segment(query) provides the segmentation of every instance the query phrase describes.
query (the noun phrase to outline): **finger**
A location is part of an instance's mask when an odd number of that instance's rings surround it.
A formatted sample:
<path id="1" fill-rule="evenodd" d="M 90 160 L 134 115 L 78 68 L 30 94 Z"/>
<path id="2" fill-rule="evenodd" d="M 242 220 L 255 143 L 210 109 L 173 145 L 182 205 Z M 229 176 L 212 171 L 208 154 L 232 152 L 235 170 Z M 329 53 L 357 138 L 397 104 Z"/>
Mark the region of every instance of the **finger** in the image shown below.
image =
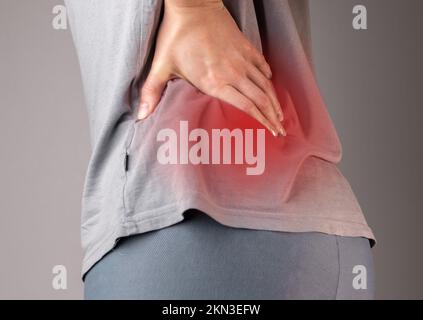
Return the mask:
<path id="1" fill-rule="evenodd" d="M 252 101 L 265 117 L 268 119 L 281 135 L 285 135 L 285 131 L 272 105 L 271 99 L 253 82 L 247 77 L 242 79 L 235 82 L 232 86 L 236 88 L 240 92 L 245 95 L 248 99 Z"/>
<path id="2" fill-rule="evenodd" d="M 273 136 L 277 137 L 277 131 L 274 127 L 254 104 L 254 103 L 233 87 L 226 84 L 222 89 L 216 91 L 215 97 L 220 99 L 228 103 L 245 112 L 258 121 L 271 132 Z"/>
<path id="3" fill-rule="evenodd" d="M 157 72 L 151 71 L 148 76 L 141 89 L 140 90 L 140 103 L 137 118 L 140 120 L 147 118 L 155 109 L 161 98 L 163 92 L 170 77 L 170 76 L 163 72 Z"/>
<path id="4" fill-rule="evenodd" d="M 283 116 L 283 111 L 280 104 L 278 99 L 273 85 L 271 81 L 264 76 L 256 67 L 251 65 L 248 69 L 247 72 L 248 77 L 267 94 L 270 98 L 272 102 L 272 105 L 274 109 L 278 116 L 279 121 L 283 121 L 284 117 Z"/>
<path id="5" fill-rule="evenodd" d="M 265 77 L 269 79 L 272 77 L 272 73 L 271 69 L 264 56 L 258 50 L 254 49 L 250 59 L 253 64 L 254 65 L 262 72 Z"/>

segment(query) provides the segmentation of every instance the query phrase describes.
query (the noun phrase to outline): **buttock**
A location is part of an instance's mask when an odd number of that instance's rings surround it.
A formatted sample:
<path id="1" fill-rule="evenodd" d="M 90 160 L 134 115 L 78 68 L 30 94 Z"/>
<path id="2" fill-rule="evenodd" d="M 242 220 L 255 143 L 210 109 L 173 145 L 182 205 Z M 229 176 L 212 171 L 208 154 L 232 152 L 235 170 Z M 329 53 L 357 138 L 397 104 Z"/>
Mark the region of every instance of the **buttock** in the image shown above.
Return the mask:
<path id="1" fill-rule="evenodd" d="M 283 232 L 229 227 L 219 223 L 206 214 L 197 210 L 188 210 L 183 221 L 168 227 L 123 238 L 118 242 L 117 246 L 96 263 L 88 272 L 85 278 L 85 299 L 268 299 L 372 299 L 374 295 L 374 270 L 372 253 L 368 239 L 359 237 L 346 237 L 315 232 Z"/>

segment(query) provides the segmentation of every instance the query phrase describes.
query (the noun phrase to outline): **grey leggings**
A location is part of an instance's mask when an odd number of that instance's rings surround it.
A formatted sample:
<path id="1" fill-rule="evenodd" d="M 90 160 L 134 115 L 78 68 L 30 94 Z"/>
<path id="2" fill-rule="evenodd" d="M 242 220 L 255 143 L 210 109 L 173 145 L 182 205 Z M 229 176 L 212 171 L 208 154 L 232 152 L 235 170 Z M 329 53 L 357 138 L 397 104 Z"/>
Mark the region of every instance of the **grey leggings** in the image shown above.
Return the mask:
<path id="1" fill-rule="evenodd" d="M 85 299 L 294 299 L 372 299 L 374 294 L 374 274 L 372 253 L 368 239 L 357 237 L 344 237 L 313 232 L 295 233 L 234 228 L 222 225 L 200 211 L 191 210 L 186 213 L 186 219 L 169 227 L 124 238 L 88 272 L 85 278 Z"/>

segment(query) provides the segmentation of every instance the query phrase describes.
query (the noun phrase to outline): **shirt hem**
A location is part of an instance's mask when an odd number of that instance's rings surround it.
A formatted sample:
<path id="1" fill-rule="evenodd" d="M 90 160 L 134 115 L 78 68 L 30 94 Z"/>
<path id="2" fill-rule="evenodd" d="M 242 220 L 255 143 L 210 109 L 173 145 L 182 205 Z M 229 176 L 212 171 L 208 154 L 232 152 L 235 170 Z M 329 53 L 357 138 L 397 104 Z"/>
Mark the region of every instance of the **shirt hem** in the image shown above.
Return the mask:
<path id="1" fill-rule="evenodd" d="M 189 209 L 197 209 L 203 212 L 220 223 L 229 227 L 282 232 L 319 232 L 333 235 L 355 237 L 363 237 L 368 238 L 372 247 L 376 244 L 376 239 L 370 227 L 366 224 L 350 221 L 340 220 L 323 217 L 307 216 L 306 214 L 290 213 L 279 213 L 277 214 L 259 210 L 247 212 L 243 209 L 230 208 L 226 208 L 218 206 L 209 202 L 205 203 L 195 203 L 192 201 L 181 201 L 158 209 L 145 212 L 141 212 L 125 218 L 114 226 L 109 224 L 109 228 L 91 249 L 87 249 L 87 253 L 91 251 L 83 261 L 81 276 L 83 281 L 86 274 L 94 265 L 98 261 L 106 254 L 116 246 L 119 238 L 155 230 L 170 226 L 179 222 L 185 219 L 184 213 Z M 154 216 L 150 215 L 154 210 Z"/>

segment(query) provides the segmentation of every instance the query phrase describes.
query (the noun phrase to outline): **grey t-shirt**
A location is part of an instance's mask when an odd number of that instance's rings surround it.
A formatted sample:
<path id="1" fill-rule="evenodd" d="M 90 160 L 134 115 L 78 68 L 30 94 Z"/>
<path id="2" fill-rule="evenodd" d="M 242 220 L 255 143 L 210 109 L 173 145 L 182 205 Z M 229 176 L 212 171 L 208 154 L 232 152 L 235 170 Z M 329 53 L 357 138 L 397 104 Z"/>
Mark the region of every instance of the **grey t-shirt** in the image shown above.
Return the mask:
<path id="1" fill-rule="evenodd" d="M 285 127 L 289 136 L 282 138 L 273 138 L 252 119 L 232 106 L 205 95 L 180 78 L 170 81 L 154 114 L 142 121 L 134 120 L 139 99 L 137 88 L 147 76 L 152 56 L 152 48 L 159 24 L 163 5 L 162 0 L 66 0 L 74 41 L 81 67 L 81 72 L 90 122 L 92 153 L 87 172 L 82 202 L 81 236 L 84 253 L 82 275 L 114 246 L 120 237 L 162 228 L 180 222 L 186 209 L 195 208 L 203 211 L 221 223 L 232 227 L 295 232 L 315 231 L 344 236 L 360 236 L 375 240 L 349 184 L 336 166 L 342 155 L 341 145 L 316 83 L 313 72 L 309 26 L 308 2 L 302 0 L 224 1 L 241 30 L 254 45 L 264 53 L 272 69 L 273 81 L 285 114 Z"/>

